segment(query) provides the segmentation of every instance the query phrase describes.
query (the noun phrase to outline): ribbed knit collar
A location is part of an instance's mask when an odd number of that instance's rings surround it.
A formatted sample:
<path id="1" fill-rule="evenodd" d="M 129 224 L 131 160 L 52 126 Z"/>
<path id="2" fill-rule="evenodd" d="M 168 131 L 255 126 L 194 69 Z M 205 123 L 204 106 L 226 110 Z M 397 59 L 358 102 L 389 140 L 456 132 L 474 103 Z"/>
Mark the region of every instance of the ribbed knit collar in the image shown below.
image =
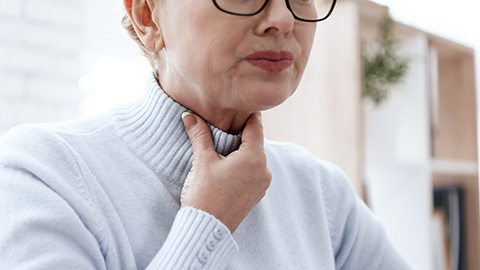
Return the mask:
<path id="1" fill-rule="evenodd" d="M 138 101 L 119 107 L 113 111 L 113 121 L 119 135 L 132 151 L 155 172 L 162 175 L 169 181 L 182 186 L 187 175 L 191 168 L 193 153 L 192 147 L 187 134 L 184 129 L 181 117 L 182 113 L 189 110 L 173 100 L 160 88 L 152 72 L 147 79 L 144 95 Z M 241 142 L 241 136 L 229 134 L 210 124 L 216 152 L 225 156 L 237 149 Z"/>

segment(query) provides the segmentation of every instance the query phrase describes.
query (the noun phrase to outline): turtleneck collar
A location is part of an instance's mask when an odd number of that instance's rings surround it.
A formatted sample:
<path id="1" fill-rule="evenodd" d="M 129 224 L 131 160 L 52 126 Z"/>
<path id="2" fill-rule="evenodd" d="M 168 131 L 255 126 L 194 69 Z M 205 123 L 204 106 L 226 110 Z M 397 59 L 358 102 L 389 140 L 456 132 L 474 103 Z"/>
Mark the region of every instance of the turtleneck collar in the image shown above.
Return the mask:
<path id="1" fill-rule="evenodd" d="M 163 176 L 172 183 L 182 186 L 191 167 L 193 152 L 191 144 L 187 134 L 184 129 L 181 114 L 189 110 L 173 100 L 160 88 L 152 72 L 147 79 L 144 95 L 138 101 L 119 107 L 113 111 L 113 121 L 119 135 L 132 151 L 155 172 Z M 241 142 L 241 136 L 228 134 L 209 123 L 216 152 L 225 156 L 238 149 Z"/>

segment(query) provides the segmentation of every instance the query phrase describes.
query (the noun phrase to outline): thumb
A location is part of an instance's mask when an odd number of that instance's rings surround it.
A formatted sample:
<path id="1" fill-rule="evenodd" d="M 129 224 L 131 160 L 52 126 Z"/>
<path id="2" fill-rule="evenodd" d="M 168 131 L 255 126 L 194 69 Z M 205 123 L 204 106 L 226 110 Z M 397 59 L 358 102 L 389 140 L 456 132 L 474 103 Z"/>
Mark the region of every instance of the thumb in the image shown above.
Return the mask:
<path id="1" fill-rule="evenodd" d="M 188 112 L 183 112 L 182 117 L 184 127 L 188 135 L 192 145 L 194 155 L 202 153 L 209 151 L 213 151 L 215 154 L 215 149 L 212 138 L 210 128 L 203 119 L 198 116 Z"/>
<path id="2" fill-rule="evenodd" d="M 256 149 L 263 149 L 264 145 L 264 135 L 263 130 L 262 117 L 260 112 L 253 112 L 250 116 L 246 123 L 243 133 L 242 138 L 242 143 L 241 147 L 252 147 Z"/>

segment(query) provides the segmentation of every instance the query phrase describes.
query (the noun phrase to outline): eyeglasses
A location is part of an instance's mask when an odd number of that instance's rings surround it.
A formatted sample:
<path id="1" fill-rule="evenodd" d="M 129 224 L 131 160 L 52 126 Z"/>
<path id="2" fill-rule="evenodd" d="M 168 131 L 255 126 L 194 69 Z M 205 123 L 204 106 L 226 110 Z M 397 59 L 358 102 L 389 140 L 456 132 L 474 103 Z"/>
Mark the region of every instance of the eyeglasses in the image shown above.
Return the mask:
<path id="1" fill-rule="evenodd" d="M 336 1 L 337 0 L 285 0 L 287 8 L 290 10 L 295 19 L 306 22 L 318 22 L 327 19 L 333 11 Z M 239 16 L 252 16 L 261 12 L 267 5 L 269 0 L 213 0 L 214 5 L 220 10 L 226 13 Z"/>

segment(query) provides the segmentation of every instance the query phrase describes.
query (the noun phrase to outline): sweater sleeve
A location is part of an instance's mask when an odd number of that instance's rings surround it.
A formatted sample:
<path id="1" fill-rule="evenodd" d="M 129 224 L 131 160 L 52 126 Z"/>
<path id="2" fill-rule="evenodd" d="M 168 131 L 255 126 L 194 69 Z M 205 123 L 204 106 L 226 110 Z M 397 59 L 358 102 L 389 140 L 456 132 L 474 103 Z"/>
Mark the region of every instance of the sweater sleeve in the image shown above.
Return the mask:
<path id="1" fill-rule="evenodd" d="M 415 269 L 397 249 L 393 245 L 389 239 L 383 226 L 361 199 L 356 194 L 349 180 L 344 173 L 332 165 L 328 165 L 330 168 L 330 178 L 333 181 L 325 181 L 322 186 L 334 252 L 336 269 L 340 270 L 355 269 L 384 270 L 398 270 Z"/>
<path id="2" fill-rule="evenodd" d="M 237 252 L 238 248 L 227 227 L 217 219 L 211 215 L 203 211 L 188 207 L 189 208 L 182 208 L 178 213 L 168 237 L 166 241 L 147 269 L 151 270 L 158 269 L 189 269 L 194 270 L 205 269 L 218 270 L 225 269 L 231 257 Z"/>

